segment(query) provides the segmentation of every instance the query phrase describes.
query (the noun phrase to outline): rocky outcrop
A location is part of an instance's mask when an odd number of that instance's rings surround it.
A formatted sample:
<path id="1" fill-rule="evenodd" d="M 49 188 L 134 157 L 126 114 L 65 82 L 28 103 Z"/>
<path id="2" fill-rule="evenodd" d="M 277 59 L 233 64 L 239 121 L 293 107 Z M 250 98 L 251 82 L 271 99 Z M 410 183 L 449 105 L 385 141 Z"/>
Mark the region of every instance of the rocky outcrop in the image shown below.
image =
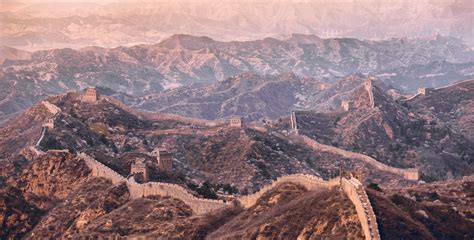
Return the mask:
<path id="1" fill-rule="evenodd" d="M 128 188 L 124 185 L 111 185 L 109 180 L 98 178 L 91 178 L 73 191 L 71 191 L 67 197 L 48 212 L 28 235 L 29 238 L 37 239 L 54 238 L 69 238 L 75 233 L 84 229 L 89 223 L 93 222 L 99 217 L 105 215 L 124 204 L 129 200 Z"/>
<path id="2" fill-rule="evenodd" d="M 221 227 L 207 236 L 211 239 L 322 239 L 331 238 L 342 239 L 346 238 L 363 239 L 364 234 L 355 209 L 352 203 L 344 193 L 337 188 L 321 188 L 311 191 L 298 184 L 287 182 L 279 185 L 262 195 L 255 204 L 225 223 L 222 227 Z"/>
<path id="3" fill-rule="evenodd" d="M 3 181 L 1 184 L 3 185 L 0 189 L 0 239 L 20 239 L 32 229 L 40 219 L 44 212 L 27 201 L 20 190 L 14 187 L 4 185 Z"/>
<path id="4" fill-rule="evenodd" d="M 48 151 L 47 153 L 42 155 L 25 171 L 21 178 L 19 185 L 21 189 L 29 194 L 33 194 L 37 196 L 41 196 L 53 199 L 65 199 L 70 192 L 83 183 L 84 183 L 90 174 L 90 170 L 85 163 L 75 156 L 67 152 L 57 151 Z"/>

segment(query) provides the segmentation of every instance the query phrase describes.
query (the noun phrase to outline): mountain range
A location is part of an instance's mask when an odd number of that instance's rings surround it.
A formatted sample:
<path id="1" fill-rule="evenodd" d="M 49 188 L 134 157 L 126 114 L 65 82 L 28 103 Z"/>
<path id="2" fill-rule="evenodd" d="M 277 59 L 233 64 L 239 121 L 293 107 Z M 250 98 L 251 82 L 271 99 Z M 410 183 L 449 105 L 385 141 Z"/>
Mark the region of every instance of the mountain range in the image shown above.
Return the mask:
<path id="1" fill-rule="evenodd" d="M 6 119 L 48 95 L 78 90 L 90 86 L 99 86 L 138 99 L 143 102 L 136 105 L 148 110 L 156 110 L 171 106 L 155 105 L 151 102 L 147 103 L 147 99 L 155 99 L 157 94 L 164 90 L 173 89 L 163 96 L 173 95 L 174 89 L 181 87 L 177 92 L 182 92 L 189 88 L 198 88 L 214 84 L 210 89 L 218 89 L 223 80 L 245 73 L 262 75 L 259 83 L 263 84 L 265 76 L 292 73 L 297 77 L 315 79 L 314 81 L 306 80 L 308 89 L 316 89 L 323 83 L 332 84 L 347 75 L 356 72 L 368 73 L 384 79 L 394 88 L 408 93 L 423 85 L 438 86 L 460 80 L 469 79 L 473 73 L 474 54 L 470 48 L 457 39 L 439 36 L 431 38 L 410 39 L 393 39 L 386 41 L 365 41 L 344 38 L 327 39 L 306 35 L 294 35 L 284 41 L 270 38 L 255 41 L 235 42 L 221 42 L 205 37 L 197 37 L 186 35 L 175 35 L 157 44 L 112 48 L 89 47 L 78 50 L 68 49 L 60 49 L 40 51 L 29 53 L 9 48 L 0 70 L 0 113 L 2 119 Z M 301 96 L 293 95 L 292 99 L 309 97 L 300 91 Z M 215 114 L 201 117 L 210 118 L 220 116 Z M 295 101 L 284 103 L 290 107 Z M 191 112 L 186 115 L 196 116 Z M 228 80 L 228 84 L 236 81 Z"/>

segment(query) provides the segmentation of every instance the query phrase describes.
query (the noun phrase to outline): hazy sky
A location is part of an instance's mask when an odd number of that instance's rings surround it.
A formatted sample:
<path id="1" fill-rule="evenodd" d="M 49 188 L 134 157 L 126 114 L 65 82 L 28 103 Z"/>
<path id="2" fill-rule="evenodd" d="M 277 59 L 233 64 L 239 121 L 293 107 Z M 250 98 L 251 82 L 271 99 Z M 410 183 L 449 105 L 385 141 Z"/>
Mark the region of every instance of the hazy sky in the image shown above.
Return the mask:
<path id="1" fill-rule="evenodd" d="M 29 49 L 37 49 L 53 47 L 72 47 L 89 45 L 108 46 L 130 45 L 144 43 L 155 43 L 173 34 L 181 33 L 209 37 L 224 41 L 261 39 L 267 37 L 284 38 L 294 33 L 316 35 L 324 38 L 343 37 L 351 37 L 363 39 L 384 39 L 392 37 L 423 37 L 441 34 L 462 38 L 472 46 L 474 42 L 474 0 L 302 0 L 116 0 L 23 0 L 22 2 L 10 0 L 0 0 L 0 14 L 9 14 L 0 20 L 0 45 L 14 46 Z"/>

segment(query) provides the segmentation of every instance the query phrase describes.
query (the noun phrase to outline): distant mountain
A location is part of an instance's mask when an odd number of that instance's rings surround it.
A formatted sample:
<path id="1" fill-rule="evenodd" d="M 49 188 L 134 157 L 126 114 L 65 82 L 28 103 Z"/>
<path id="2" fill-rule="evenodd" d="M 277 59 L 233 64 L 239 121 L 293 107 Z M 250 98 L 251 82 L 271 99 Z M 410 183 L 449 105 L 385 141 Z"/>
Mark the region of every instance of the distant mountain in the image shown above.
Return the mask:
<path id="1" fill-rule="evenodd" d="M 15 60 L 30 60 L 31 58 L 31 53 L 13 48 L 4 46 L 0 46 L 0 64 L 2 64 L 6 59 Z"/>
<path id="2" fill-rule="evenodd" d="M 438 34 L 462 38 L 471 46 L 474 46 L 472 22 L 474 10 L 471 0 L 424 0 L 415 2 L 408 0 L 390 1 L 364 0 L 327 2 L 322 0 L 290 1 L 275 0 L 253 1 L 224 1 L 220 0 L 182 1 L 142 1 L 138 4 L 134 1 L 102 1 L 98 2 L 66 1 L 45 2 L 28 0 L 15 3 L 5 0 L 0 3 L 2 27 L 0 42 L 10 46 L 30 50 L 46 49 L 66 47 L 78 48 L 92 45 L 104 47 L 154 43 L 177 33 L 184 33 L 198 36 L 203 35 L 224 41 L 261 39 L 267 37 L 286 38 L 290 33 L 313 34 L 324 38 L 347 37 L 381 40 L 396 37 L 426 37 Z"/>
<path id="3" fill-rule="evenodd" d="M 245 73 L 214 84 L 209 86 L 197 88 L 187 87 L 182 87 L 157 94 L 146 96 L 135 100 L 130 104 L 134 107 L 150 111 L 167 112 L 196 117 L 208 119 L 216 119 L 228 117 L 235 115 L 242 116 L 247 120 L 257 120 L 263 118 L 276 118 L 287 114 L 297 106 L 312 105 L 310 101 L 310 96 L 318 93 L 326 85 L 314 79 L 304 78 L 298 77 L 292 74 L 270 75 L 266 75 L 262 76 L 257 74 Z"/>
<path id="4" fill-rule="evenodd" d="M 285 40 L 267 39 L 243 42 L 221 42 L 205 37 L 197 37 L 186 35 L 175 35 L 155 45 L 140 45 L 132 47 L 121 47 L 109 49 L 94 47 L 83 48 L 79 50 L 61 49 L 33 52 L 30 60 L 6 59 L 0 68 L 0 118 L 4 119 L 48 95 L 81 89 L 87 86 L 100 86 L 136 97 L 159 93 L 163 90 L 183 86 L 201 86 L 215 83 L 236 75 L 247 72 L 263 75 L 271 75 L 287 73 L 293 73 L 297 76 L 316 79 L 316 83 L 323 82 L 331 83 L 346 75 L 356 72 L 390 74 L 394 71 L 403 72 L 412 65 L 420 65 L 419 69 L 435 61 L 450 61 L 444 65 L 454 70 L 452 81 L 459 80 L 472 73 L 469 69 L 469 65 L 453 65 L 474 62 L 474 52 L 457 39 L 438 36 L 434 38 L 409 40 L 403 39 L 394 39 L 387 41 L 363 41 L 355 39 L 322 39 L 315 36 L 295 35 Z M 423 75 L 430 74 L 429 70 L 421 71 Z M 417 77 L 416 73 L 410 75 L 411 79 Z"/>
<path id="5" fill-rule="evenodd" d="M 430 87 L 435 88 L 445 86 L 457 81 L 472 79 L 474 76 L 474 62 L 466 63 L 459 63 L 455 64 L 444 61 L 438 61 L 423 65 L 417 64 L 399 68 L 374 74 L 378 78 L 384 81 L 388 85 L 407 93 L 414 93 L 419 87 Z"/>

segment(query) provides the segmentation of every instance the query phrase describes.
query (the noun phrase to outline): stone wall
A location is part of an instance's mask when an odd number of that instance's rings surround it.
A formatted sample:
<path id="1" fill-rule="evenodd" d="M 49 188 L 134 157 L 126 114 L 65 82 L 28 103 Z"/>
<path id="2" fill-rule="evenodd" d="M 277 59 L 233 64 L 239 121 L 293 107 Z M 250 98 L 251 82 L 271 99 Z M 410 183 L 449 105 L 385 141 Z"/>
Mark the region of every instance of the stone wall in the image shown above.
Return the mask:
<path id="1" fill-rule="evenodd" d="M 327 181 L 317 176 L 302 174 L 294 174 L 280 177 L 254 194 L 243 196 L 237 199 L 243 207 L 248 208 L 254 205 L 261 196 L 278 185 L 284 183 L 293 183 L 301 185 L 311 191 L 339 186 L 349 198 L 355 207 L 365 235 L 365 239 L 380 239 L 375 215 L 364 188 L 362 184 L 356 179 L 337 178 Z M 174 184 L 157 182 L 151 182 L 143 184 L 136 183 L 133 178 L 127 179 L 103 164 L 83 153 L 79 153 L 78 156 L 85 161 L 88 166 L 92 171 L 92 176 L 103 177 L 111 180 L 113 184 L 124 182 L 127 184 L 132 199 L 140 198 L 153 195 L 168 196 L 182 200 L 185 203 L 192 209 L 195 214 L 205 214 L 222 208 L 230 204 L 220 200 L 206 199 L 195 197 L 184 188 L 182 186 Z"/>
<path id="2" fill-rule="evenodd" d="M 297 122 L 296 118 L 296 114 L 295 111 L 292 111 L 290 114 L 290 124 L 291 130 L 295 132 L 296 134 L 298 131 Z"/>
<path id="3" fill-rule="evenodd" d="M 326 181 L 316 176 L 303 174 L 295 174 L 291 175 L 283 176 L 278 178 L 269 185 L 263 187 L 258 191 L 250 195 L 243 196 L 237 199 L 243 207 L 248 208 L 254 205 L 259 198 L 267 192 L 272 189 L 276 186 L 283 183 L 293 183 L 298 184 L 303 186 L 310 191 L 323 188 L 327 189 L 328 188 L 338 185 L 338 181 L 334 180 Z"/>
<path id="4" fill-rule="evenodd" d="M 113 185 L 127 180 L 125 178 L 113 170 L 101 163 L 89 156 L 84 153 L 79 153 L 78 156 L 85 161 L 88 166 L 92 171 L 92 176 L 106 178 L 112 181 Z"/>
<path id="5" fill-rule="evenodd" d="M 314 140 L 306 136 L 299 135 L 297 136 L 293 136 L 294 139 L 303 143 L 311 147 L 311 148 L 336 154 L 341 155 L 347 158 L 356 159 L 363 161 L 378 169 L 379 170 L 387 172 L 398 175 L 408 180 L 412 180 L 416 181 L 419 180 L 419 174 L 417 169 L 402 169 L 389 166 L 384 164 L 369 156 L 363 154 L 352 152 L 346 150 L 331 146 L 323 144 L 321 144 Z"/>
<path id="6" fill-rule="evenodd" d="M 374 239 L 377 240 L 381 238 L 378 231 L 378 227 L 375 214 L 374 215 L 373 209 L 363 186 L 357 179 L 353 178 L 347 179 L 342 177 L 341 182 L 341 188 L 347 195 L 354 205 L 366 239 L 370 240 Z"/>
<path id="7" fill-rule="evenodd" d="M 228 121 L 222 120 L 216 120 L 214 121 L 196 118 L 182 116 L 180 115 L 168 113 L 154 112 L 146 112 L 138 111 L 126 105 L 120 101 L 114 98 L 110 97 L 104 97 L 106 96 L 100 98 L 105 100 L 118 106 L 124 110 L 139 116 L 154 120 L 170 120 L 190 124 L 200 126 L 204 126 L 211 127 L 227 125 Z"/>
<path id="8" fill-rule="evenodd" d="M 41 129 L 41 133 L 39 138 L 36 142 L 35 147 L 39 147 L 45 135 L 47 128 L 48 127 L 42 127 Z"/>
<path id="9" fill-rule="evenodd" d="M 111 180 L 114 185 L 121 182 L 126 182 L 132 199 L 144 197 L 153 195 L 168 196 L 179 199 L 186 203 L 196 214 L 204 214 L 221 208 L 230 204 L 220 200 L 198 198 L 194 196 L 185 189 L 179 185 L 159 182 L 151 182 L 142 184 L 134 182 L 134 178 L 126 179 L 122 176 L 103 164 L 97 161 L 91 157 L 83 153 L 77 154 L 83 159 L 92 171 L 92 175 L 98 177 L 103 177 Z"/>
<path id="10" fill-rule="evenodd" d="M 372 81 L 371 80 L 368 80 L 365 85 L 365 87 L 368 93 L 369 97 L 369 102 L 370 108 L 375 108 L 375 102 L 373 94 L 372 83 Z M 368 82 L 370 81 L 370 85 Z"/>
<path id="11" fill-rule="evenodd" d="M 41 101 L 42 105 L 46 107 L 51 114 L 55 115 L 60 112 L 61 112 L 61 109 L 55 105 L 50 103 L 51 102 L 45 101 Z"/>

